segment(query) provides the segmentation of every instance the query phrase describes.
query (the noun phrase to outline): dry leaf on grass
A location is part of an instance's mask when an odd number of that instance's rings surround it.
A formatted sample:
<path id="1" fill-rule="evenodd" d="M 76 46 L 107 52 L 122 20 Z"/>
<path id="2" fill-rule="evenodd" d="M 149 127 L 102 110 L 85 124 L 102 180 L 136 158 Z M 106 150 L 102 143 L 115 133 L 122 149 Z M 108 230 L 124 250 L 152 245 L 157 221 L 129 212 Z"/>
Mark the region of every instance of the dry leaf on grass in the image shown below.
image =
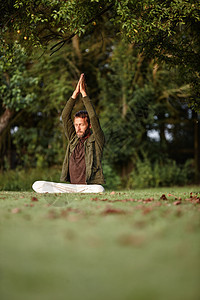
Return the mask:
<path id="1" fill-rule="evenodd" d="M 161 194 L 163 195 L 159 198 L 162 200 L 167 200 L 167 196 L 166 198 L 165 194 Z"/>
<path id="2" fill-rule="evenodd" d="M 33 197 L 32 196 L 31 201 L 35 202 L 39 200 L 35 197 Z"/>
<path id="3" fill-rule="evenodd" d="M 112 195 L 116 194 L 115 193 L 115 191 L 113 191 L 109 194 Z"/>
<path id="4" fill-rule="evenodd" d="M 106 208 L 102 213 L 103 215 L 116 214 L 125 214 L 126 212 L 125 211 L 121 209 L 111 208 Z"/>
<path id="5" fill-rule="evenodd" d="M 174 205 L 180 205 L 182 202 L 180 200 L 178 201 L 173 202 Z"/>
<path id="6" fill-rule="evenodd" d="M 10 212 L 15 214 L 21 212 L 21 209 L 19 208 L 14 208 L 11 210 L 12 211 Z"/>

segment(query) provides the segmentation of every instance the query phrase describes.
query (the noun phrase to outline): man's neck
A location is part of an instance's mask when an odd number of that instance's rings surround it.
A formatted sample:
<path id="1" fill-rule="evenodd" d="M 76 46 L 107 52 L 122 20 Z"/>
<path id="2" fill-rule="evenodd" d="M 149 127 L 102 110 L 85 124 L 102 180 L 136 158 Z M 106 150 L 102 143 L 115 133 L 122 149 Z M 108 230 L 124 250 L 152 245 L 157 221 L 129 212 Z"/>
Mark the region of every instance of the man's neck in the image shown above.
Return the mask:
<path id="1" fill-rule="evenodd" d="M 91 134 L 91 133 L 90 131 L 88 134 L 84 136 L 79 138 L 81 141 L 85 141 L 88 137 L 89 139 L 89 137 Z"/>

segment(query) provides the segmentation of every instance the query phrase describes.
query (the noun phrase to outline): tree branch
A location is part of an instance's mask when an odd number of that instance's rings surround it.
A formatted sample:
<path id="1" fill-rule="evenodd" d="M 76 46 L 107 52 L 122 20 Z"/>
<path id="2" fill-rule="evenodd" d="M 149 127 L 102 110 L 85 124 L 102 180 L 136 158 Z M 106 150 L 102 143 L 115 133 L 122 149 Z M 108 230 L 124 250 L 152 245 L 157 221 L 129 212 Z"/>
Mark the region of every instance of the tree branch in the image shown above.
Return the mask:
<path id="1" fill-rule="evenodd" d="M 51 56 L 52 55 L 63 47 L 65 43 L 70 41 L 76 34 L 75 32 L 71 34 L 68 38 L 64 39 L 57 43 L 49 49 L 53 52 L 49 55 Z M 86 26 L 91 23 L 97 19 L 112 8 L 114 5 L 114 3 L 111 4 L 100 12 L 95 16 L 86 22 L 85 25 Z"/>

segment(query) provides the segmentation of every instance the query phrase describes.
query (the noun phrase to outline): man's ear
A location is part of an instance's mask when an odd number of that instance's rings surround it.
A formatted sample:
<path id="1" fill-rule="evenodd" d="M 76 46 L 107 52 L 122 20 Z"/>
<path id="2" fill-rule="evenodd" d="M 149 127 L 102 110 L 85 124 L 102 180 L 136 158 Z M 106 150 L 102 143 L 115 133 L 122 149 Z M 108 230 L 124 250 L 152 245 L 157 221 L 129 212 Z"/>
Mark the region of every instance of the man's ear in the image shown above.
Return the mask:
<path id="1" fill-rule="evenodd" d="M 91 127 L 91 123 L 89 126 L 90 130 L 92 126 Z"/>

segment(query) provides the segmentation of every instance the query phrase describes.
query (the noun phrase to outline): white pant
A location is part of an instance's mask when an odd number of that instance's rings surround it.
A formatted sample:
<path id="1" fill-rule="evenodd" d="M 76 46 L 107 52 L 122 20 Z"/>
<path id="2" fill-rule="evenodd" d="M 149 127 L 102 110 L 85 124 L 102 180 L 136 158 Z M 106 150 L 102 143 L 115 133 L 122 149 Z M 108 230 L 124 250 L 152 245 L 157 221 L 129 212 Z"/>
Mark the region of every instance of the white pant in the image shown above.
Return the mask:
<path id="1" fill-rule="evenodd" d="M 32 187 L 35 192 L 40 193 L 98 193 L 103 192 L 105 191 L 102 185 L 91 185 L 71 184 L 59 183 L 44 181 L 37 181 L 33 183 Z"/>

